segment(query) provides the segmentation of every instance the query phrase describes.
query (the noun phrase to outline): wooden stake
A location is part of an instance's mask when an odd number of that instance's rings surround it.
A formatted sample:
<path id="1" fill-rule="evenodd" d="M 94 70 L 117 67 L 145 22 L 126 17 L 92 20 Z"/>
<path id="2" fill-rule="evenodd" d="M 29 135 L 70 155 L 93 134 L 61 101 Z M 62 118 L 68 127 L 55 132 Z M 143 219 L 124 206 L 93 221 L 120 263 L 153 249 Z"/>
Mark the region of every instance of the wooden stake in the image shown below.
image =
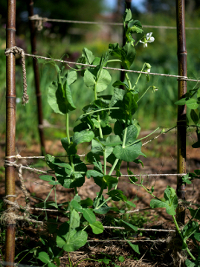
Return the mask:
<path id="1" fill-rule="evenodd" d="M 42 155 L 45 155 L 45 143 L 43 127 L 42 129 L 40 126 L 43 125 L 43 120 L 42 103 L 40 87 L 40 81 L 39 72 L 38 63 L 36 58 L 33 58 L 33 64 L 35 83 L 35 90 L 37 99 L 38 119 L 38 127 L 40 140 L 41 150 Z M 31 40 L 32 55 L 33 54 L 37 54 L 36 47 L 36 30 L 35 25 L 33 20 L 29 20 L 29 25 L 31 36 L 30 34 Z M 30 17 L 34 15 L 33 11 L 33 7 L 34 3 L 32 0 L 27 0 L 28 12 Z"/>
<path id="2" fill-rule="evenodd" d="M 177 53 L 178 59 L 178 74 L 182 76 L 187 76 L 187 54 L 186 47 L 185 24 L 185 0 L 176 0 L 176 8 L 177 16 L 176 14 L 177 22 L 177 45 L 178 49 Z M 186 116 L 186 105 L 178 106 L 177 127 L 177 173 L 186 173 L 186 131 L 187 127 Z M 178 198 L 184 200 L 186 191 L 185 184 L 182 179 L 182 177 L 177 176 L 177 194 Z M 178 79 L 178 100 L 184 97 L 187 91 L 187 84 L 186 80 Z M 184 208 L 180 204 L 177 209 L 177 215 L 176 215 L 178 223 L 184 224 L 185 214 Z"/>
<path id="3" fill-rule="evenodd" d="M 16 121 L 16 100 L 15 77 L 15 57 L 13 53 L 10 53 L 6 58 L 6 158 L 10 161 L 14 161 L 14 159 L 8 157 L 15 155 L 15 143 Z M 16 19 L 16 0 L 7 0 L 7 14 L 6 41 L 6 45 L 7 49 L 15 46 Z M 15 223 L 13 223 L 13 220 L 8 218 L 6 222 L 7 226 L 6 231 L 6 248 L 5 259 L 7 266 L 14 266 L 15 246 Z M 15 170 L 14 166 L 6 166 L 5 173 L 5 194 L 8 200 L 14 202 L 15 200 Z M 10 205 L 7 205 L 7 209 L 11 207 Z"/>

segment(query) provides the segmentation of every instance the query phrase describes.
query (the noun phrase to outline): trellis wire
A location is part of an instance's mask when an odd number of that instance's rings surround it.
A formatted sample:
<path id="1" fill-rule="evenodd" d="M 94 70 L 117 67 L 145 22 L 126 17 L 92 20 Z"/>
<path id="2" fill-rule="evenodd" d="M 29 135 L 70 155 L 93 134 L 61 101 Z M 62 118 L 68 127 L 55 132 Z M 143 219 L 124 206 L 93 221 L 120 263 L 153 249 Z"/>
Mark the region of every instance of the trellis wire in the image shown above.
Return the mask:
<path id="1" fill-rule="evenodd" d="M 103 68 L 105 69 L 117 71 L 123 71 L 125 72 L 142 74 L 158 76 L 170 77 L 177 78 L 183 80 L 189 81 L 198 82 L 200 81 L 199 79 L 191 79 L 186 76 L 177 75 L 165 74 L 146 72 L 133 70 L 129 70 L 120 68 L 104 67 Z M 87 67 L 91 67 L 95 68 L 96 66 L 97 65 L 93 65 L 87 64 L 74 62 L 63 60 L 58 59 L 54 59 L 42 56 L 30 54 L 29 53 L 25 53 L 25 56 L 41 59 L 49 61 L 59 62 L 61 63 L 77 65 Z"/>
<path id="2" fill-rule="evenodd" d="M 48 171 L 44 171 L 39 169 L 33 168 L 26 166 L 20 165 L 22 164 L 17 164 L 16 162 L 12 162 L 7 160 L 5 160 L 5 166 L 14 166 L 16 168 L 22 167 L 20 168 L 28 170 L 35 172 L 48 173 L 49 173 Z M 146 177 L 163 176 L 183 176 L 187 174 L 185 173 L 179 173 L 177 174 L 146 174 L 130 175 L 123 175 L 122 173 L 121 177 L 144 177 L 148 176 Z M 32 157 L 21 157 L 21 159 L 35 159 L 38 157 L 36 156 Z M 44 156 L 40 156 L 37 158 L 42 159 L 44 158 Z M 15 156 L 12 156 L 12 158 L 15 158 Z"/>
<path id="3" fill-rule="evenodd" d="M 112 22 L 94 21 L 88 21 L 70 20 L 54 19 L 43 17 L 41 17 L 37 14 L 34 15 L 29 17 L 29 20 L 39 21 L 46 22 L 52 22 L 67 23 L 80 24 L 97 25 L 103 25 L 118 26 L 122 26 L 123 24 L 124 23 Z M 150 28 L 167 29 L 176 29 L 176 27 L 174 26 L 165 26 L 147 25 L 143 25 L 142 24 L 143 28 Z M 190 30 L 200 30 L 200 28 L 198 27 L 185 27 L 185 29 Z"/>

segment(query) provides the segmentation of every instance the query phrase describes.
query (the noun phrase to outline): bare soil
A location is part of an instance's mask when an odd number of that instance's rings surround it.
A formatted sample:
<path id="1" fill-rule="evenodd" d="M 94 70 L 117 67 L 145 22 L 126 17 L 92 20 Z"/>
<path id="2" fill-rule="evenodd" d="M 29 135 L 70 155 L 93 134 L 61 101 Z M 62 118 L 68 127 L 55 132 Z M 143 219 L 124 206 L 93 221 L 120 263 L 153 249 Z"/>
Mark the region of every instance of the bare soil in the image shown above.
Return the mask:
<path id="1" fill-rule="evenodd" d="M 123 236 L 122 231 L 116 231 L 106 228 L 103 234 L 94 236 L 89 232 L 89 243 L 77 251 L 70 254 L 71 259 L 74 264 L 83 259 L 101 259 L 106 258 L 111 260 L 108 265 L 89 260 L 82 261 L 78 266 L 150 266 L 179 266 L 174 262 L 173 255 L 172 232 L 148 231 L 148 229 L 173 230 L 175 229 L 171 216 L 166 213 L 164 209 L 150 209 L 149 204 L 152 197 L 144 191 L 141 187 L 137 187 L 130 183 L 127 176 L 121 176 L 119 183 L 118 188 L 124 192 L 128 199 L 133 201 L 136 205 L 134 212 L 129 215 L 131 220 L 137 224 L 139 228 L 145 229 L 138 235 L 133 235 L 132 239 L 139 245 L 140 255 L 134 252 L 126 242 L 123 242 Z M 168 185 L 176 189 L 177 177 L 172 175 L 177 173 L 176 152 L 176 133 L 162 136 L 157 140 L 144 146 L 143 152 L 149 156 L 147 158 L 141 157 L 145 167 L 131 162 L 131 169 L 135 175 L 151 174 L 151 176 L 144 177 L 144 184 L 149 188 L 154 187 L 154 193 L 158 198 L 162 198 L 165 190 Z M 30 203 L 33 209 L 40 199 L 44 200 L 50 191 L 50 187 L 48 183 L 40 179 L 38 173 L 33 171 L 23 170 L 23 177 L 25 186 L 30 196 Z M 37 228 L 32 224 L 25 222 L 19 222 L 17 227 L 16 240 L 16 255 L 29 245 L 31 249 L 38 240 L 39 236 L 46 231 L 45 227 L 41 227 Z M 196 169 L 200 169 L 200 156 L 199 149 L 194 149 L 190 146 L 195 137 L 190 135 L 187 148 L 187 171 L 193 172 Z M 17 153 L 24 157 L 41 155 L 39 144 L 34 144 L 28 147 L 22 142 L 16 142 Z M 79 195 L 84 199 L 88 197 L 94 198 L 99 189 L 92 179 L 86 179 L 85 183 L 79 190 Z M 187 185 L 186 200 L 200 205 L 200 192 L 199 181 L 195 180 L 192 185 Z M 75 192 L 71 189 L 66 189 L 61 186 L 57 186 L 57 204 L 66 202 L 72 199 Z M 57 155 L 64 154 L 60 141 L 46 141 L 46 146 L 48 154 Z M 47 170 L 47 167 L 37 159 L 21 159 L 16 163 L 42 170 Z M 17 170 L 16 171 L 16 200 L 19 205 L 26 206 L 24 193 L 22 192 Z M 4 178 L 4 174 L 1 170 L 0 175 L 0 196 L 4 197 L 5 193 Z M 59 213 L 51 212 L 47 215 L 52 218 L 58 216 L 61 223 L 67 219 Z M 4 156 L 5 144 L 1 142 L 0 153 L 1 167 L 4 163 Z M 44 220 L 44 213 L 34 210 L 31 213 L 38 216 L 39 221 Z M 68 264 L 68 255 L 65 255 L 61 260 L 61 266 Z M 123 175 L 126 175 L 126 165 L 124 164 L 121 171 Z M 105 217 L 100 217 L 103 223 L 109 224 Z M 125 257 L 123 262 L 118 261 L 120 255 Z M 54 201 L 53 191 L 48 200 Z M 22 263 L 30 264 L 26 257 Z M 117 205 L 123 209 L 123 203 Z M 80 151 L 82 155 L 87 148 Z M 4 252 L 4 244 L 1 244 L 2 248 Z M 26 243 L 26 241 L 29 236 L 29 243 Z M 105 190 L 104 196 L 107 197 Z M 167 177 L 163 174 L 169 174 Z M 111 217 L 116 214 L 110 214 Z M 118 237 L 118 241 L 111 241 L 117 239 Z M 108 204 L 113 206 L 113 203 Z"/>

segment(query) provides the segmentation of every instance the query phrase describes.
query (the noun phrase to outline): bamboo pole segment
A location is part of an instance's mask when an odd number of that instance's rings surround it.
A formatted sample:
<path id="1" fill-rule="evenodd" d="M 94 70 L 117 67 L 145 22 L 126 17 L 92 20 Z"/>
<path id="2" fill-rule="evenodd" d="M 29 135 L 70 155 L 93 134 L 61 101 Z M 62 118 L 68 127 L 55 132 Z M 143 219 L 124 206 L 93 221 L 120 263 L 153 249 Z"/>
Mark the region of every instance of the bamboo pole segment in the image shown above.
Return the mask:
<path id="1" fill-rule="evenodd" d="M 15 143 L 16 121 L 16 100 L 15 77 L 15 57 L 13 53 L 10 53 L 6 58 L 6 158 L 15 155 Z M 7 13 L 6 36 L 6 45 L 7 49 L 15 46 L 16 19 L 16 0 L 7 0 Z M 9 266 L 14 266 L 15 246 L 15 220 L 8 216 L 6 220 L 6 245 L 5 260 Z M 5 194 L 8 201 L 15 202 L 15 166 L 6 166 L 5 171 Z M 7 209 L 11 208 L 11 205 L 7 204 Z M 14 159 L 10 157 L 9 161 L 14 161 Z"/>
<path id="2" fill-rule="evenodd" d="M 44 132 L 42 127 L 39 126 L 43 125 L 43 120 L 42 103 L 40 87 L 40 81 L 38 63 L 37 58 L 34 58 L 33 56 L 33 67 L 34 71 L 35 87 L 36 96 L 37 100 L 38 118 L 38 126 L 40 140 L 41 150 L 42 155 L 46 154 L 45 153 L 45 145 Z M 37 54 L 36 47 L 36 31 L 35 24 L 33 20 L 29 20 L 30 36 L 31 44 L 32 54 L 36 55 Z M 32 0 L 27 0 L 27 4 L 29 16 L 30 17 L 34 15 L 33 10 L 34 1 Z"/>
<path id="3" fill-rule="evenodd" d="M 177 48 L 178 64 L 178 74 L 182 76 L 187 76 L 187 54 L 186 47 L 185 24 L 185 0 L 176 0 L 176 8 L 177 16 L 176 14 L 177 24 L 177 42 L 178 50 Z M 186 116 L 186 105 L 178 106 L 177 127 L 177 173 L 186 173 L 186 131 L 187 127 Z M 181 176 L 180 178 L 178 175 L 177 180 L 177 190 L 176 188 L 178 198 L 184 200 L 185 196 L 186 188 Z M 186 94 L 187 90 L 187 81 L 183 79 L 178 79 L 178 99 L 181 99 Z M 177 221 L 184 224 L 185 214 L 184 208 L 179 205 L 177 209 Z"/>

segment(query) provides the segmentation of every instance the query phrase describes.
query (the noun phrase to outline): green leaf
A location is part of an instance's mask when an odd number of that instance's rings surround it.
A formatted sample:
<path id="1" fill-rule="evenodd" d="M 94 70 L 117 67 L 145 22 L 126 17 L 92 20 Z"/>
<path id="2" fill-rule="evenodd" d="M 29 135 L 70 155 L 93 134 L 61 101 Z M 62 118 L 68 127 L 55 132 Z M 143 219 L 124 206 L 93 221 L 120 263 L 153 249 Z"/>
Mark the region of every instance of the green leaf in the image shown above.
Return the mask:
<path id="1" fill-rule="evenodd" d="M 194 170 L 194 172 L 196 175 L 200 175 L 200 170 L 198 169 L 196 170 Z"/>
<path id="2" fill-rule="evenodd" d="M 200 242 L 200 233 L 199 232 L 195 232 L 194 234 L 194 238 L 198 241 Z"/>
<path id="3" fill-rule="evenodd" d="M 140 142 L 138 142 L 134 144 L 130 146 L 130 144 L 128 147 L 128 145 L 124 147 L 120 146 L 116 146 L 113 151 L 114 154 L 116 158 L 123 160 L 127 162 L 131 162 L 135 160 L 139 155 L 141 155 L 145 156 L 141 151 L 142 143 Z"/>
<path id="4" fill-rule="evenodd" d="M 54 111 L 55 113 L 64 114 L 68 113 L 68 112 L 76 109 L 76 108 L 73 102 L 71 92 L 69 85 L 68 85 L 66 81 L 63 86 L 61 83 L 53 83 L 52 86 L 49 87 L 48 98 L 48 102 L 51 107 Z"/>
<path id="5" fill-rule="evenodd" d="M 118 179 L 114 177 L 107 175 L 106 174 L 103 178 L 103 179 L 106 183 L 108 187 L 108 191 L 112 190 L 110 189 L 114 187 L 118 184 Z"/>
<path id="6" fill-rule="evenodd" d="M 152 208 L 166 208 L 166 212 L 170 215 L 175 215 L 176 213 L 176 209 L 178 205 L 178 198 L 176 194 L 174 189 L 169 186 L 167 186 L 167 188 L 164 193 L 164 197 L 165 199 L 166 200 L 162 201 L 158 199 L 152 199 L 150 202 L 151 209 Z"/>
<path id="7" fill-rule="evenodd" d="M 136 206 L 133 202 L 129 201 L 126 201 L 126 203 L 130 206 L 135 208 Z"/>
<path id="8" fill-rule="evenodd" d="M 119 256 L 118 260 L 121 262 L 124 262 L 125 260 L 126 259 L 122 256 Z"/>
<path id="9" fill-rule="evenodd" d="M 87 178 L 92 178 L 90 177 L 96 178 L 97 177 L 102 178 L 103 177 L 103 173 L 95 170 L 88 170 L 86 174 Z"/>
<path id="10" fill-rule="evenodd" d="M 111 81 L 111 77 L 108 71 L 104 69 L 102 69 L 101 71 L 100 69 L 100 74 L 97 80 L 96 85 L 96 90 L 97 92 L 101 92 L 105 90 Z"/>
<path id="11" fill-rule="evenodd" d="M 88 207 L 93 205 L 93 202 L 91 198 L 87 198 L 83 200 L 81 200 L 81 205 L 83 208 Z"/>
<path id="12" fill-rule="evenodd" d="M 111 56 L 114 56 L 118 58 L 121 58 L 121 48 L 120 48 L 118 43 L 113 43 L 115 44 L 109 44 L 109 52 Z"/>
<path id="13" fill-rule="evenodd" d="M 139 228 L 121 219 L 120 222 L 122 222 L 125 227 L 127 228 L 127 227 L 136 232 L 138 229 Z"/>
<path id="14" fill-rule="evenodd" d="M 63 247 L 63 248 L 65 251 L 70 252 L 78 250 L 78 249 L 86 244 L 88 236 L 86 232 L 82 230 L 83 231 L 78 231 L 77 233 L 71 232 L 70 233 L 67 241 Z"/>
<path id="15" fill-rule="evenodd" d="M 186 259 L 185 263 L 187 267 L 195 267 L 196 266 L 195 263 L 194 263 L 188 259 Z"/>
<path id="16" fill-rule="evenodd" d="M 185 243 L 186 241 L 186 240 L 192 236 L 193 234 L 199 230 L 199 227 L 198 222 L 194 221 L 189 221 L 184 227 L 182 230 L 182 234 L 184 238 Z"/>
<path id="17" fill-rule="evenodd" d="M 96 217 L 92 210 L 87 208 L 85 209 L 86 208 L 82 209 L 82 212 L 85 219 L 91 224 L 92 224 L 96 221 Z"/>
<path id="18" fill-rule="evenodd" d="M 70 203 L 70 204 L 76 211 L 81 212 L 82 212 L 82 207 L 76 200 L 72 199 Z"/>
<path id="19" fill-rule="evenodd" d="M 187 100 L 189 100 L 187 98 L 183 98 L 175 102 L 176 105 L 185 105 Z"/>
<path id="20" fill-rule="evenodd" d="M 80 226 L 80 218 L 78 213 L 74 208 L 70 214 L 70 228 L 73 229 L 74 229 Z"/>
<path id="21" fill-rule="evenodd" d="M 84 74 L 84 82 L 86 86 L 92 89 L 94 89 L 94 86 L 96 82 L 95 80 L 95 76 L 88 70 L 86 70 Z"/>
<path id="22" fill-rule="evenodd" d="M 48 254 L 46 252 L 42 251 L 43 252 L 39 252 L 38 257 L 38 259 L 42 261 L 42 262 L 46 264 L 50 262 L 51 262 L 51 261 Z"/>
<path id="23" fill-rule="evenodd" d="M 105 214 L 111 209 L 107 204 L 105 201 L 105 199 L 102 194 L 100 198 L 98 198 L 98 196 L 94 199 L 93 206 L 96 208 L 93 211 L 96 213 L 101 214 Z M 98 203 L 98 206 L 102 205 L 99 209 L 97 206 Z"/>
<path id="24" fill-rule="evenodd" d="M 132 14 L 131 9 L 126 9 L 125 12 L 124 18 L 124 22 L 129 22 L 132 18 Z"/>
<path id="25" fill-rule="evenodd" d="M 125 239 L 130 246 L 136 253 L 140 254 L 139 250 L 139 246 L 131 243 L 129 240 Z"/>
<path id="26" fill-rule="evenodd" d="M 121 138 L 117 135 L 111 135 L 106 138 L 105 146 L 110 146 L 114 147 L 114 146 L 122 144 Z"/>
<path id="27" fill-rule="evenodd" d="M 99 221 L 95 221 L 95 222 L 91 224 L 92 223 L 89 224 L 92 229 L 93 233 L 96 234 L 101 234 L 104 230 L 104 228 L 101 222 Z"/>
<path id="28" fill-rule="evenodd" d="M 113 83 L 112 86 L 115 87 L 120 88 L 118 87 L 122 86 L 126 88 L 128 88 L 127 84 L 123 82 L 119 81 L 117 81 Z"/>
<path id="29" fill-rule="evenodd" d="M 192 217 L 198 220 L 200 220 L 200 209 L 196 209 L 188 208 Z"/>
<path id="30" fill-rule="evenodd" d="M 81 143 L 88 142 L 90 142 L 94 137 L 94 133 L 92 131 L 84 130 L 80 132 L 75 132 L 73 137 L 72 139 L 74 144 L 77 145 Z"/>
<path id="31" fill-rule="evenodd" d="M 182 177 L 182 181 L 185 183 L 190 184 L 192 183 L 190 179 L 189 174 L 186 174 L 186 175 Z"/>
<path id="32" fill-rule="evenodd" d="M 44 175 L 40 176 L 40 180 L 41 179 L 45 181 L 48 181 L 50 185 L 57 185 L 59 182 L 55 180 L 55 178 L 49 175 Z"/>
<path id="33" fill-rule="evenodd" d="M 93 154 L 102 155 L 103 155 L 104 148 L 102 144 L 98 141 L 93 139 L 92 142 L 92 146 L 91 151 Z"/>
<path id="34" fill-rule="evenodd" d="M 188 100 L 186 100 L 186 106 L 191 109 L 197 109 L 199 105 L 196 100 L 197 99 L 191 98 Z"/>
<path id="35" fill-rule="evenodd" d="M 93 63 L 93 61 L 95 58 L 93 54 L 89 49 L 85 48 L 83 48 L 82 55 L 83 56 L 86 58 L 86 63 L 91 64 Z"/>
<path id="36" fill-rule="evenodd" d="M 131 69 L 131 67 L 134 61 L 136 52 L 134 46 L 130 43 L 128 43 L 124 46 L 123 46 L 121 54 L 122 55 L 121 59 L 122 57 L 122 65 L 124 68 Z"/>
<path id="37" fill-rule="evenodd" d="M 199 118 L 199 117 L 195 110 L 193 108 L 190 112 L 190 116 L 194 123 L 194 124 L 198 124 Z"/>
<path id="38" fill-rule="evenodd" d="M 124 113 L 129 116 L 128 117 L 130 120 L 132 116 L 137 110 L 138 108 L 138 106 L 133 94 L 131 92 L 127 92 L 124 97 L 123 101 L 124 107 Z"/>
<path id="39" fill-rule="evenodd" d="M 67 78 L 67 84 L 70 85 L 74 83 L 77 79 L 77 72 L 72 70 L 73 71 L 68 71 Z"/>
<path id="40" fill-rule="evenodd" d="M 107 193 L 112 199 L 112 200 L 117 201 L 121 200 L 126 201 L 127 201 L 127 198 L 121 190 L 120 190 L 115 189 Z"/>

